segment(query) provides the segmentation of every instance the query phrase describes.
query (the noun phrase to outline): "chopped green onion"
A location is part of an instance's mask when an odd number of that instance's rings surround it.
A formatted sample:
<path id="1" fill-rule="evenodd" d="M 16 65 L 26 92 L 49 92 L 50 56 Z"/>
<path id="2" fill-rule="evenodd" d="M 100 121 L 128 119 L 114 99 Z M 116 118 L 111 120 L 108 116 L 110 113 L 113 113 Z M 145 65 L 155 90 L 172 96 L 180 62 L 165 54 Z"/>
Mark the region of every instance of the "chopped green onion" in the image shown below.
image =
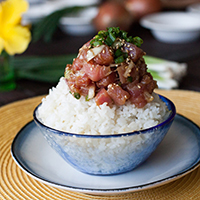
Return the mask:
<path id="1" fill-rule="evenodd" d="M 123 57 L 126 59 L 128 57 L 128 53 L 124 52 L 126 53 L 123 52 Z"/>
<path id="2" fill-rule="evenodd" d="M 101 36 L 106 37 L 108 35 L 107 31 L 103 30 L 102 30 L 98 32 L 98 35 L 103 35 Z"/>
<path id="3" fill-rule="evenodd" d="M 128 33 L 124 31 L 121 31 L 122 33 L 123 40 L 124 38 L 126 40 L 127 39 L 127 35 Z"/>
<path id="4" fill-rule="evenodd" d="M 121 56 L 115 59 L 115 63 L 118 64 L 116 63 L 120 63 L 124 62 L 125 59 L 124 58 L 122 54 Z"/>
<path id="5" fill-rule="evenodd" d="M 80 99 L 80 97 L 81 97 L 79 93 L 75 92 L 74 95 L 74 96 L 76 99 Z"/>
<path id="6" fill-rule="evenodd" d="M 128 78 L 127 76 L 127 81 L 131 83 L 133 80 L 133 79 L 130 75 Z"/>
<path id="7" fill-rule="evenodd" d="M 119 63 L 124 62 L 124 60 L 128 57 L 128 53 L 124 52 L 123 52 L 119 49 L 117 49 L 114 54 L 116 59 L 115 58 L 115 63 Z"/>
<path id="8" fill-rule="evenodd" d="M 104 44 L 103 43 L 109 46 L 113 45 L 117 38 L 124 40 L 127 42 L 132 43 L 139 47 L 140 47 L 143 42 L 144 41 L 140 38 L 138 37 L 126 36 L 129 34 L 125 31 L 119 29 L 121 28 L 117 27 L 111 27 L 107 28 L 107 31 L 103 30 L 98 32 L 98 33 L 90 43 L 91 44 L 91 48 L 100 45 Z"/>
<path id="9" fill-rule="evenodd" d="M 132 43 L 133 43 L 133 39 L 132 36 L 129 36 L 126 40 L 127 42 Z"/>
<path id="10" fill-rule="evenodd" d="M 123 84 L 120 82 L 117 84 L 120 86 Z"/>
<path id="11" fill-rule="evenodd" d="M 119 56 L 123 55 L 123 52 L 119 49 L 118 48 L 115 52 L 115 57 L 119 57 Z"/>
<path id="12" fill-rule="evenodd" d="M 120 28 L 118 27 L 111 27 L 107 28 L 107 30 L 109 33 L 114 32 L 115 34 L 119 34 L 120 32 Z"/>
<path id="13" fill-rule="evenodd" d="M 134 37 L 133 40 L 135 45 L 139 47 L 140 47 L 143 42 L 143 41 L 140 37 L 136 36 L 138 37 Z"/>
<path id="14" fill-rule="evenodd" d="M 111 32 L 109 35 L 111 40 L 114 42 L 116 39 L 115 35 Z"/>
<path id="15" fill-rule="evenodd" d="M 105 43 L 109 46 L 111 46 L 113 44 L 113 40 L 109 37 L 111 36 L 107 36 L 106 41 L 105 39 Z"/>
<path id="16" fill-rule="evenodd" d="M 99 46 L 103 44 L 102 41 L 98 40 L 97 41 L 95 40 L 93 41 L 91 41 L 90 44 L 94 46 L 95 48 L 95 46 Z"/>
<path id="17" fill-rule="evenodd" d="M 85 100 L 87 101 L 91 100 L 88 98 L 88 95 L 86 95 Z"/>

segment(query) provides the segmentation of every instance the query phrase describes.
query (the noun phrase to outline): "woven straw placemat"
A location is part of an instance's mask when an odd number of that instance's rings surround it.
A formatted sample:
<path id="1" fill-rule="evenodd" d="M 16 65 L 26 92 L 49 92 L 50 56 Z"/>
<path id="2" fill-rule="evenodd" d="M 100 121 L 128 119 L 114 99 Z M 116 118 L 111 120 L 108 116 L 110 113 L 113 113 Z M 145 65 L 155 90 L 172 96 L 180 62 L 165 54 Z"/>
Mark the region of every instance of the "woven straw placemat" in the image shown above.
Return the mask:
<path id="1" fill-rule="evenodd" d="M 112 196 L 94 196 L 55 188 L 44 184 L 32 178 L 22 171 L 15 163 L 11 156 L 10 149 L 12 141 L 19 130 L 28 122 L 33 119 L 32 114 L 34 109 L 39 103 L 42 97 L 41 96 L 12 103 L 0 108 L 0 199 L 5 200 L 23 200 L 21 199 L 29 200 L 42 199 L 49 200 L 68 199 L 73 200 L 82 199 L 84 200 L 99 199 L 103 200 L 108 199 L 115 199 L 119 200 L 134 199 L 141 200 L 150 199 L 164 199 L 168 200 L 175 199 L 181 200 L 200 199 L 200 168 L 197 169 L 185 176 L 177 180 L 162 186 L 155 188 L 138 192 L 124 194 Z M 185 116 L 193 121 L 200 127 L 200 93 L 191 91 L 185 91 L 175 90 L 169 91 L 157 90 L 157 92 L 171 99 L 176 104 L 177 112 Z"/>

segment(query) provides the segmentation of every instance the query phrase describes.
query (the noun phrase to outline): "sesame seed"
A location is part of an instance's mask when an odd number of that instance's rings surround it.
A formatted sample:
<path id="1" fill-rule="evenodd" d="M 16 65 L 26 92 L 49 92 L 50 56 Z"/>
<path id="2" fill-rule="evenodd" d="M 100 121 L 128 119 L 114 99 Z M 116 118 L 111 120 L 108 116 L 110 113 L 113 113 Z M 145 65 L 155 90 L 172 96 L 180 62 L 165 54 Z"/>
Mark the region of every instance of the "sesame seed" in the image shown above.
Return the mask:
<path id="1" fill-rule="evenodd" d="M 111 83 L 110 85 L 109 83 L 108 88 L 110 89 L 114 89 Z"/>

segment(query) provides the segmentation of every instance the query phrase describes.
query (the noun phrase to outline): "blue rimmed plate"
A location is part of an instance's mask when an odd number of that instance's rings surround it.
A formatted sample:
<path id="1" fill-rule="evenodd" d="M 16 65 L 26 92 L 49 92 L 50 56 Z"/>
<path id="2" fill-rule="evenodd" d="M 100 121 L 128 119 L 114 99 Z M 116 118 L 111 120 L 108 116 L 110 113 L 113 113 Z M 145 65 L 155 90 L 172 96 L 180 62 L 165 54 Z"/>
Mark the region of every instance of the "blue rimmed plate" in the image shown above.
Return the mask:
<path id="1" fill-rule="evenodd" d="M 23 171 L 32 177 L 46 184 L 63 189 L 73 191 L 99 195 L 115 194 L 138 191 L 160 186 L 175 180 L 187 174 L 197 168 L 200 163 L 200 128 L 188 119 L 180 115 L 176 115 L 174 122 L 168 133 L 162 142 L 153 154 L 141 166 L 130 172 L 118 175 L 106 176 L 94 176 L 81 173 L 66 163 L 47 143 L 33 121 L 32 121 L 20 130 L 13 141 L 11 151 L 14 160 Z"/>

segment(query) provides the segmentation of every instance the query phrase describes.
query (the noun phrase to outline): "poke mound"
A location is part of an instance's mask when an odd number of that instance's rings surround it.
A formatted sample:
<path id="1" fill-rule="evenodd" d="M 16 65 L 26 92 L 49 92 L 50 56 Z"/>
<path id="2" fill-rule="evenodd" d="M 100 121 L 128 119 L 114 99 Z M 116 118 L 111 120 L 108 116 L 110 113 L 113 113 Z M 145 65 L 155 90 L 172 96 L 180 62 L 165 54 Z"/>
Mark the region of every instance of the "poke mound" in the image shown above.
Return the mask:
<path id="1" fill-rule="evenodd" d="M 140 108 L 144 107 L 147 103 L 153 100 L 152 94 L 154 89 L 157 88 L 157 84 L 150 73 L 148 71 L 143 56 L 145 53 L 140 47 L 143 42 L 141 38 L 137 37 L 128 36 L 126 32 L 115 27 L 107 28 L 107 31 L 100 31 L 93 39 L 89 41 L 80 48 L 78 56 L 74 59 L 72 64 L 67 64 L 65 71 L 65 78 L 72 94 L 78 99 L 83 95 L 88 100 L 95 98 L 96 105 L 101 105 L 105 103 L 108 105 L 116 104 L 117 105 L 124 105 L 126 101 L 129 101 L 137 107 Z"/>

